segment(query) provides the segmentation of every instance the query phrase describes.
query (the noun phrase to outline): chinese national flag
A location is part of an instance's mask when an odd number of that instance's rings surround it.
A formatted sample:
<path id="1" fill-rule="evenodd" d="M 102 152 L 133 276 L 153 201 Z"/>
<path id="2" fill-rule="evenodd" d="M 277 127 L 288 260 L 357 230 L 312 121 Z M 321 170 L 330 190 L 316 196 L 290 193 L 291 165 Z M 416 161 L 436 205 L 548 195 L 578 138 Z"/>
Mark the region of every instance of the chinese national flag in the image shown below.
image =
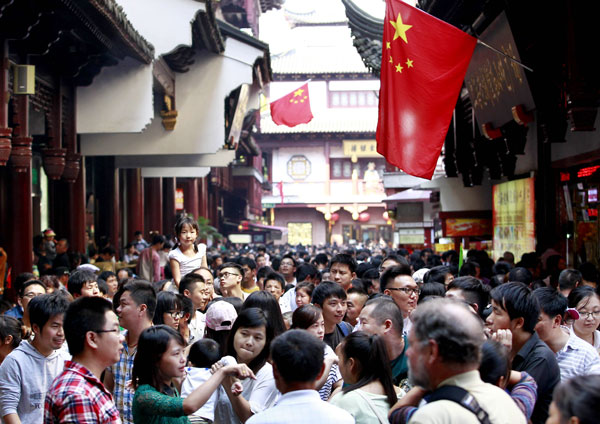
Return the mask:
<path id="1" fill-rule="evenodd" d="M 278 125 L 285 125 L 289 127 L 293 127 L 302 123 L 307 123 L 311 121 L 313 117 L 310 106 L 308 83 L 293 91 L 276 101 L 270 103 L 271 116 L 273 121 Z"/>
<path id="2" fill-rule="evenodd" d="M 447 132 L 464 77 L 476 43 L 476 39 L 445 22 L 434 17 L 399 0 L 386 0 L 386 14 L 383 33 L 379 117 L 376 135 L 378 152 L 384 156 L 388 162 L 414 176 L 431 179 Z"/>

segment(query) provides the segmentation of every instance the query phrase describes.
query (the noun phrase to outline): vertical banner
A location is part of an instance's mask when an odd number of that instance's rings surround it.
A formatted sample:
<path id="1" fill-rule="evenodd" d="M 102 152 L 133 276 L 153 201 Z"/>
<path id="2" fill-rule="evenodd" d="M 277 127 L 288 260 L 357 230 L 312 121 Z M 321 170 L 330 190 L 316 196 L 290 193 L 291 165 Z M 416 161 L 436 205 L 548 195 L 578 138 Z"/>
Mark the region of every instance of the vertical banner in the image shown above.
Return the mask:
<path id="1" fill-rule="evenodd" d="M 523 253 L 535 251 L 535 229 L 534 178 L 527 178 L 504 183 L 493 186 L 493 226 L 494 230 L 493 241 L 493 259 L 496 260 L 501 257 L 505 251 L 511 251 L 515 257 L 515 261 L 519 261 Z"/>

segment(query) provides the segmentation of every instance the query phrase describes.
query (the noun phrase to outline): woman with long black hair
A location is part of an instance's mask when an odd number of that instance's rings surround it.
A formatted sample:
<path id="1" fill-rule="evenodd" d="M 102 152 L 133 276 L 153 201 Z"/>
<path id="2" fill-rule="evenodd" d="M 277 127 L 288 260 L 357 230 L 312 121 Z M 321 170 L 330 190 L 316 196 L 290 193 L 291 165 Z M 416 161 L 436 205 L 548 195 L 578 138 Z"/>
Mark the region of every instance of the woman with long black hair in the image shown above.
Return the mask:
<path id="1" fill-rule="evenodd" d="M 339 366 L 344 382 L 348 384 L 342 391 L 333 397 L 330 402 L 352 414 L 357 424 L 368 423 L 388 423 L 388 413 L 392 405 L 396 404 L 397 396 L 392 379 L 392 372 L 384 341 L 379 335 L 372 335 L 359 331 L 350 334 L 337 346 L 336 353 L 339 359 Z"/>

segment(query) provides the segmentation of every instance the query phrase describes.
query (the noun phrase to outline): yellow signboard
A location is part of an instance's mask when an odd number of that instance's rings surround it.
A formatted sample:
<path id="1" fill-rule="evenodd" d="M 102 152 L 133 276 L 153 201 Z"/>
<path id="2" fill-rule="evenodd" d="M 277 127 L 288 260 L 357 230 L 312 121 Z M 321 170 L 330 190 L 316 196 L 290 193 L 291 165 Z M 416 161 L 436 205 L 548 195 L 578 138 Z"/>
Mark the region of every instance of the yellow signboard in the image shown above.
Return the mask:
<path id="1" fill-rule="evenodd" d="M 376 158 L 381 156 L 377 151 L 377 144 L 376 140 L 343 140 L 343 147 L 344 155 L 348 157 L 357 158 Z"/>
<path id="2" fill-rule="evenodd" d="M 288 233 L 288 243 L 291 245 L 296 245 L 301 244 L 305 246 L 312 245 L 312 223 L 287 223 Z"/>
<path id="3" fill-rule="evenodd" d="M 511 251 L 517 259 L 524 253 L 535 251 L 535 216 L 534 193 L 534 178 L 527 178 L 508 182 L 493 186 L 493 225 L 494 229 L 493 244 L 493 259 L 496 260 L 502 256 L 504 252 Z"/>

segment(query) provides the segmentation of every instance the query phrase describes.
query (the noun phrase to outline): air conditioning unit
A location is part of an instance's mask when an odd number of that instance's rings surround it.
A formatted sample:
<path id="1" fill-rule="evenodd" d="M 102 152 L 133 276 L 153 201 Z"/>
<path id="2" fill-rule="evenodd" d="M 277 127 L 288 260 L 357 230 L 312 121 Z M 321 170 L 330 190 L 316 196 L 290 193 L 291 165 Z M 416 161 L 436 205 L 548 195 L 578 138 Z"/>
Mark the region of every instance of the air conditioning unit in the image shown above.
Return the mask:
<path id="1" fill-rule="evenodd" d="M 16 95 L 31 94 L 35 94 L 35 65 L 14 65 L 14 78 L 13 93 Z"/>

